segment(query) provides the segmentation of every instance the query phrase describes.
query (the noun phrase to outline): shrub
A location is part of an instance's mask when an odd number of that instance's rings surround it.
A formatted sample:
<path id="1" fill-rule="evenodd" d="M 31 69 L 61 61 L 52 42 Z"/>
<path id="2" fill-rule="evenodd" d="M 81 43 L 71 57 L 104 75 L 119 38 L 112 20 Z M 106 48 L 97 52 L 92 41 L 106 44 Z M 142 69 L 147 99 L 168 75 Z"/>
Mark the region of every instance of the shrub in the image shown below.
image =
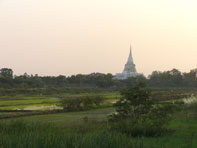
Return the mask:
<path id="1" fill-rule="evenodd" d="M 115 104 L 116 112 L 116 113 L 111 115 L 109 119 L 111 128 L 128 134 L 134 136 L 156 136 L 161 134 L 165 131 L 166 127 L 167 124 L 170 118 L 171 107 L 169 106 L 159 105 L 155 105 L 151 98 L 150 99 L 151 94 L 150 90 L 146 87 L 145 83 L 139 81 L 136 85 L 123 90 L 120 95 L 124 96 Z"/>
<path id="2" fill-rule="evenodd" d="M 107 99 L 103 96 L 99 95 L 95 95 L 93 96 L 94 100 L 94 104 L 98 106 L 102 104 L 103 104 L 104 100 L 105 100 Z"/>
<path id="3" fill-rule="evenodd" d="M 97 95 L 93 96 L 87 96 L 77 97 L 73 97 L 63 98 L 61 101 L 61 105 L 64 109 L 66 111 L 78 111 L 90 109 L 94 107 L 100 106 L 103 102 L 105 99 L 106 98 L 102 96 L 98 96 Z"/>
<path id="4" fill-rule="evenodd" d="M 68 97 L 70 98 L 65 98 L 61 100 L 61 106 L 63 106 L 64 110 L 69 112 L 70 111 L 78 111 L 82 109 L 82 108 L 81 104 L 82 100 L 81 98 L 74 98 Z"/>
<path id="5" fill-rule="evenodd" d="M 86 109 L 90 108 L 94 106 L 94 98 L 90 96 L 84 96 L 86 97 L 81 97 L 83 108 Z"/>

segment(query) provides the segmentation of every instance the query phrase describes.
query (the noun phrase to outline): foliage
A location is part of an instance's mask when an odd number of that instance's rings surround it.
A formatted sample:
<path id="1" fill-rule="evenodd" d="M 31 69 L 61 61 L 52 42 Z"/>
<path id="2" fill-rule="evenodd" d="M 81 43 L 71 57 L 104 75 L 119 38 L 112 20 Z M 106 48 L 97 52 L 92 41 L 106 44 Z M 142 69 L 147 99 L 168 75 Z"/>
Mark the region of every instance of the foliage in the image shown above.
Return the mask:
<path id="1" fill-rule="evenodd" d="M 192 70 L 188 73 L 182 73 L 177 69 L 173 69 L 169 71 L 159 72 L 161 71 L 153 71 L 151 75 L 149 77 L 148 82 L 149 86 L 156 87 L 196 87 L 197 85 L 197 69 L 194 69 Z"/>
<path id="2" fill-rule="evenodd" d="M 122 81 L 126 84 L 126 87 L 129 87 L 135 85 L 136 83 L 141 81 L 146 82 L 147 80 L 145 76 L 144 75 L 140 75 L 135 77 L 130 77 L 127 79 Z"/>
<path id="3" fill-rule="evenodd" d="M 41 96 L 50 95 L 61 96 L 63 94 L 74 94 L 91 93 L 101 93 L 112 92 L 112 90 L 110 89 L 106 89 L 90 87 L 58 87 L 54 88 L 13 88 L 9 89 L 5 88 L 0 88 L 0 96 L 14 96 L 18 95 L 27 96 L 37 95 Z"/>
<path id="4" fill-rule="evenodd" d="M 64 132 L 61 128 L 54 127 L 56 126 L 50 124 L 28 123 L 21 121 L 15 121 L 10 123 L 2 122 L 0 124 L 0 146 L 2 147 L 11 148 L 15 147 L 16 148 L 29 148 L 33 147 L 40 148 L 56 148 L 54 147 L 63 148 L 102 148 L 122 148 L 120 147 L 128 148 L 132 148 L 134 144 L 130 138 L 122 134 L 116 133 L 112 133 L 105 130 L 99 131 L 98 130 L 94 132 L 90 131 L 88 134 L 79 132 L 71 132 L 73 131 L 67 132 L 64 128 Z M 80 128 L 84 130 L 84 127 Z"/>
<path id="5" fill-rule="evenodd" d="M 34 88 L 53 87 L 57 87 L 76 86 L 85 86 L 104 87 L 110 87 L 113 85 L 113 81 L 112 78 L 113 78 L 112 74 L 92 73 L 87 75 L 77 74 L 79 75 L 74 75 L 67 77 L 62 75 L 56 76 L 58 77 L 52 76 L 44 76 L 42 77 L 37 75 L 29 75 L 26 73 L 23 74 L 25 75 L 15 76 L 13 78 L 13 70 L 8 68 L 4 68 L 0 69 L 0 88 Z"/>
<path id="6" fill-rule="evenodd" d="M 13 78 L 13 70 L 8 68 L 3 68 L 1 69 L 0 70 L 0 76 L 7 78 Z"/>
<path id="7" fill-rule="evenodd" d="M 139 82 L 134 86 L 132 86 L 122 91 L 121 93 L 123 97 L 115 104 L 116 109 L 116 113 L 112 115 L 111 116 L 109 121 L 111 122 L 111 128 L 131 135 L 134 136 L 155 136 L 160 135 L 164 131 L 166 126 L 169 121 L 169 112 L 172 108 L 168 106 L 169 107 L 154 104 L 150 97 L 151 93 L 149 89 L 147 89 L 145 83 L 143 82 Z"/>
<path id="8" fill-rule="evenodd" d="M 168 100 L 172 102 L 175 101 L 181 100 L 182 103 L 182 99 L 185 98 L 189 97 L 190 96 L 194 93 L 195 93 L 195 91 L 191 91 L 190 93 L 190 91 L 182 90 L 181 91 L 177 90 L 175 91 L 155 91 L 151 93 L 151 99 L 153 100 L 161 103 L 161 101 L 168 101 Z"/>
<path id="9" fill-rule="evenodd" d="M 96 95 L 94 96 L 89 96 L 73 97 L 69 97 L 61 99 L 61 105 L 64 109 L 66 111 L 79 111 L 89 109 L 91 108 L 100 106 L 106 98 L 104 96 Z"/>
<path id="10" fill-rule="evenodd" d="M 66 113 L 37 116 L 25 117 L 21 122 L 21 118 L 17 119 L 0 121 L 0 147 L 5 148 L 29 148 L 33 147 L 40 148 L 52 148 L 56 147 L 61 148 L 123 148 L 187 148 L 197 148 L 197 122 L 197 118 L 193 118 L 184 113 L 186 112 L 190 113 L 191 109 L 188 105 L 181 112 L 177 112 L 174 116 L 174 120 L 170 122 L 169 127 L 173 128 L 175 131 L 169 134 L 164 135 L 156 137 L 131 137 L 125 134 L 114 131 L 107 130 L 107 122 L 100 122 L 94 119 L 94 121 L 89 120 L 88 122 L 84 122 L 83 120 L 79 120 L 85 115 L 81 115 L 81 112 L 73 113 Z M 92 113 L 94 118 L 95 113 L 89 110 L 86 114 Z M 70 122 L 74 120 L 76 122 Z M 79 119 L 76 119 L 77 116 Z"/>
<path id="11" fill-rule="evenodd" d="M 132 85 L 134 81 L 138 80 L 142 80 L 147 82 L 147 84 L 151 87 L 196 87 L 197 85 L 197 69 L 194 69 L 187 73 L 183 73 L 177 69 L 173 69 L 168 71 L 160 72 L 162 71 L 153 71 L 151 75 L 148 76 L 148 78 L 142 75 L 135 77 L 131 77 L 125 80 L 117 80 L 113 79 L 113 75 L 109 73 L 108 74 L 96 73 L 86 74 L 88 75 L 80 74 L 74 75 L 66 77 L 67 76 L 60 75 L 56 77 L 54 76 L 47 76 L 29 75 L 26 73 L 22 75 L 16 76 L 13 77 L 13 70 L 8 68 L 3 68 L 1 69 L 0 70 L 0 88 L 45 88 L 68 87 L 90 87 L 109 88 L 118 89 Z"/>

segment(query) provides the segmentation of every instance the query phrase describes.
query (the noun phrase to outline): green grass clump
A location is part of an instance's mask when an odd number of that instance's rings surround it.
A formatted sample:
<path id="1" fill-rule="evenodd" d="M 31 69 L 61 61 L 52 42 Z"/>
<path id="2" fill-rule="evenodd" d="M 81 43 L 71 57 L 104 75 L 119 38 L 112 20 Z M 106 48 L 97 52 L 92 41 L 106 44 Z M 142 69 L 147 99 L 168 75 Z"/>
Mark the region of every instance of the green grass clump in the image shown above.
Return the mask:
<path id="1" fill-rule="evenodd" d="M 171 129 L 170 132 L 158 137 L 133 137 L 114 131 L 109 130 L 108 125 L 107 118 L 106 118 L 109 113 L 114 112 L 114 108 L 107 108 L 81 112 L 63 113 L 59 114 L 39 115 L 29 117 L 25 117 L 17 119 L 0 120 L 0 148 L 30 148 L 34 147 L 39 148 L 55 148 L 53 147 L 62 148 L 129 148 L 197 148 L 197 122 L 196 117 L 193 110 L 194 108 L 188 105 L 183 108 L 178 112 L 174 115 L 173 119 L 169 124 L 168 128 Z"/>
<path id="2" fill-rule="evenodd" d="M 196 148 L 197 144 L 195 140 L 197 135 L 192 135 L 186 128 L 178 129 L 174 132 L 158 137 L 131 137 L 121 133 L 108 130 L 106 122 L 88 121 L 82 121 L 75 124 L 70 124 L 70 128 L 68 125 L 65 127 L 61 126 L 57 126 L 56 124 L 36 122 L 29 122 L 18 120 L 8 120 L 0 122 L 0 148 L 30 148 L 34 147 L 39 148 L 97 148 Z M 181 121 L 174 121 L 173 125 L 179 122 Z M 179 123 L 179 126 L 186 124 L 184 123 Z M 192 121 L 195 123 L 197 121 Z"/>
<path id="3" fill-rule="evenodd" d="M 34 147 L 39 148 L 55 148 L 53 147 L 64 148 L 66 147 L 71 148 L 118 148 L 122 147 L 127 148 L 131 148 L 133 147 L 132 142 L 132 140 L 124 135 L 111 133 L 107 131 L 91 132 L 83 134 L 84 133 L 65 132 L 67 131 L 49 124 L 29 123 L 18 121 L 8 123 L 6 122 L 1 122 L 0 125 L 0 145 L 2 148 L 6 147 L 7 148 L 30 148 Z"/>

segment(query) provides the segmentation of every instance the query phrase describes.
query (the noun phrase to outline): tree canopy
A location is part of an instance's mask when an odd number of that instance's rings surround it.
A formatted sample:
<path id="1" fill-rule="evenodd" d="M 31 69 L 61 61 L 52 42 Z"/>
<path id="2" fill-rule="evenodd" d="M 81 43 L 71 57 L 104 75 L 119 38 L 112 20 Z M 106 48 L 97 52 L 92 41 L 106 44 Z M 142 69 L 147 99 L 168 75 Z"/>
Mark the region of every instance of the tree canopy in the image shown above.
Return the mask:
<path id="1" fill-rule="evenodd" d="M 147 77 L 146 77 L 142 75 L 135 77 L 131 77 L 125 80 L 115 80 L 113 79 L 113 75 L 109 73 L 107 74 L 98 73 L 84 74 L 80 74 L 69 76 L 60 75 L 58 76 L 45 76 L 33 75 L 29 75 L 26 73 L 22 74 L 24 75 L 13 76 L 13 70 L 8 68 L 4 68 L 0 69 L 0 88 L 32 88 L 55 87 L 68 87 L 66 86 L 89 87 L 110 88 L 119 89 L 125 87 L 130 86 L 134 84 L 135 80 L 141 80 L 146 81 L 149 87 L 197 87 L 197 69 L 194 69 L 187 73 L 183 73 L 177 69 L 173 69 L 169 71 L 153 71 L 152 74 Z"/>

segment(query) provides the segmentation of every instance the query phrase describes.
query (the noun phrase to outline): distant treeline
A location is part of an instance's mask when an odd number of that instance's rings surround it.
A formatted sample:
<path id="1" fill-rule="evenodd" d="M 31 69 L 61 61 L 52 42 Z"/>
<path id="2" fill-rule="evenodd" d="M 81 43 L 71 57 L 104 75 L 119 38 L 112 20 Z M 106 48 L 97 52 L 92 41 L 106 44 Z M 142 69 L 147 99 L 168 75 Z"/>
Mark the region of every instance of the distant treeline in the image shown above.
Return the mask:
<path id="1" fill-rule="evenodd" d="M 37 74 L 35 75 L 29 75 L 26 73 L 22 75 L 16 76 L 17 75 L 13 75 L 13 70 L 8 68 L 4 68 L 0 69 L 0 88 L 39 88 L 58 87 L 74 87 L 78 86 L 93 87 L 109 87 L 113 86 L 113 82 L 112 78 L 113 78 L 112 74 L 108 74 L 94 73 L 86 75 L 78 74 L 79 75 L 74 75 L 67 77 L 62 75 L 56 76 L 38 76 Z"/>
<path id="2" fill-rule="evenodd" d="M 47 76 L 29 75 L 26 73 L 22 75 L 17 76 L 13 75 L 13 70 L 8 68 L 3 68 L 1 69 L 0 70 L 0 88 L 44 88 L 67 87 L 86 87 L 109 88 L 121 88 L 126 86 L 131 85 L 137 80 L 135 79 L 146 81 L 149 86 L 152 87 L 197 87 L 197 69 L 194 69 L 187 73 L 183 73 L 176 69 L 173 69 L 169 71 L 163 71 L 165 72 L 157 71 L 153 71 L 152 74 L 147 77 L 146 77 L 142 75 L 135 78 L 131 77 L 125 80 L 114 80 L 112 74 L 93 73 L 91 74 L 83 75 L 85 74 L 80 74 L 69 76 L 67 77 L 62 75 L 58 76 Z"/>

